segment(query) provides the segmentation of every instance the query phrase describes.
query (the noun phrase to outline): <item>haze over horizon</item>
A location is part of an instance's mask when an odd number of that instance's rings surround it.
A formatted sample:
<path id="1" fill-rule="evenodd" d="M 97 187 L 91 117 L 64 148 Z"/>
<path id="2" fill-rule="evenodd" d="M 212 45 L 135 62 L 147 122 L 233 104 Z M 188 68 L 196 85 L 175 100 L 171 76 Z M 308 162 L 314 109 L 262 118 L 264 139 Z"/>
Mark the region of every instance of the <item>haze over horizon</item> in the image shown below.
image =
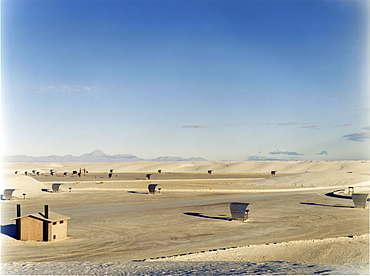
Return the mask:
<path id="1" fill-rule="evenodd" d="M 244 160 L 232 160 L 228 159 L 220 160 L 208 160 L 200 156 L 189 156 L 187 157 L 166 155 L 168 156 L 158 156 L 154 158 L 142 158 L 139 156 L 129 153 L 118 153 L 110 155 L 100 150 L 94 150 L 94 151 L 80 155 L 64 154 L 66 155 L 45 155 L 41 156 L 19 155 L 2 156 L 2 162 L 126 162 L 149 161 L 166 161 L 170 162 L 177 161 L 192 161 L 190 162 L 199 161 L 233 162 L 254 161 L 281 161 L 304 162 L 317 162 L 321 161 L 325 162 L 338 161 L 364 161 L 366 160 L 354 159 L 337 159 L 327 160 L 323 159 L 319 160 L 301 160 L 293 157 L 289 159 L 277 157 L 271 157 L 271 158 L 255 156 L 251 156 Z"/>
<path id="2" fill-rule="evenodd" d="M 342 1 L 252 0 L 248 1 L 220 0 L 137 1 L 93 0 L 88 2 L 80 0 L 49 1 L 45 0 L 3 0 L 2 5 L 2 84 L 1 103 L 2 155 L 24 155 L 37 156 L 60 155 L 81 155 L 98 149 L 109 155 L 132 154 L 147 159 L 163 156 L 202 157 L 208 160 L 261 160 L 270 159 L 293 160 L 368 160 L 370 155 L 369 88 L 369 2 L 364 0 Z"/>

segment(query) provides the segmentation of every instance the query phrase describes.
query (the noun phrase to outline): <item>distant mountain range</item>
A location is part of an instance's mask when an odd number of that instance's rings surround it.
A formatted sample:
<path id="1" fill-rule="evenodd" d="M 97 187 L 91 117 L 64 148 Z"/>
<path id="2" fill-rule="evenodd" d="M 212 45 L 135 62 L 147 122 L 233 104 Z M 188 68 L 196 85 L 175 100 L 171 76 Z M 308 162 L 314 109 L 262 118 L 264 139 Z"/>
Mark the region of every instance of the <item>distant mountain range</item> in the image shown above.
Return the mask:
<path id="1" fill-rule="evenodd" d="M 124 162 L 147 161 L 207 161 L 206 159 L 199 157 L 194 157 L 188 158 L 168 156 L 164 156 L 158 157 L 154 159 L 145 159 L 129 154 L 125 154 L 109 155 L 99 150 L 97 150 L 90 153 L 79 156 L 67 155 L 61 156 L 55 155 L 35 157 L 34 156 L 20 155 L 4 156 L 3 159 L 4 162 Z"/>

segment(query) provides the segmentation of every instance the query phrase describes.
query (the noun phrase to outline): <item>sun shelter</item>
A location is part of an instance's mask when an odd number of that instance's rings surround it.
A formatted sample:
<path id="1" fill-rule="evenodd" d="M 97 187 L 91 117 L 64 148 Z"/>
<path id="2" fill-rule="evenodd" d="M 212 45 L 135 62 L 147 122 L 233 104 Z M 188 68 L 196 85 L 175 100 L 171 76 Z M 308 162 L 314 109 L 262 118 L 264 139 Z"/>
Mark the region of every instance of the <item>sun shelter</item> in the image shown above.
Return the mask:
<path id="1" fill-rule="evenodd" d="M 20 207 L 17 211 L 18 218 L 15 218 L 16 222 L 16 231 L 18 240 L 26 241 L 30 240 L 37 241 L 51 241 L 60 240 L 66 238 L 67 236 L 68 220 L 71 218 L 54 212 L 48 211 L 48 205 L 45 205 L 45 212 L 41 214 L 41 212 L 24 216 L 20 216 Z"/>
<path id="2" fill-rule="evenodd" d="M 53 184 L 52 185 L 52 189 L 54 193 L 61 191 L 60 190 L 60 186 L 63 185 L 59 183 L 55 183 Z"/>
<path id="3" fill-rule="evenodd" d="M 12 197 L 13 192 L 17 189 L 5 189 L 4 192 L 4 198 L 7 200 L 12 200 L 12 198 L 13 196 Z"/>
<path id="4" fill-rule="evenodd" d="M 352 195 L 352 199 L 356 208 L 366 208 L 367 206 L 367 202 L 368 194 L 364 193 L 353 193 Z"/>
<path id="5" fill-rule="evenodd" d="M 245 221 L 248 219 L 248 215 L 250 206 L 250 203 L 240 203 L 234 202 L 230 204 L 230 208 L 231 214 L 233 220 Z"/>
<path id="6" fill-rule="evenodd" d="M 160 193 L 161 188 L 157 186 L 159 185 L 157 184 L 149 184 L 148 187 L 149 193 L 152 194 Z"/>

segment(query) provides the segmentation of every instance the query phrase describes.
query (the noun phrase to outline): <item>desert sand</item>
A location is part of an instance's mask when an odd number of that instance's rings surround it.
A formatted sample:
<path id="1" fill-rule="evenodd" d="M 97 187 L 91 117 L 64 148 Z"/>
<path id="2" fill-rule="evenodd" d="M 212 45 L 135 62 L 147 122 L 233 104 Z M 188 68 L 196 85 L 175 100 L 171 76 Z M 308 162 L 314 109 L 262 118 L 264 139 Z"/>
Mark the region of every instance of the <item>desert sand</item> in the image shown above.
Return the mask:
<path id="1" fill-rule="evenodd" d="M 2 163 L 2 188 L 15 188 L 13 201 L 2 200 L 2 274 L 25 275 L 54 274 L 113 275 L 181 275 L 259 274 L 369 274 L 369 210 L 355 207 L 347 188 L 354 187 L 356 193 L 370 193 L 370 162 L 365 161 L 259 162 L 143 162 L 120 163 Z M 67 240 L 49 242 L 19 241 L 14 239 L 14 221 L 16 204 L 21 204 L 23 215 L 42 211 L 45 204 L 53 211 L 70 217 Z M 245 222 L 231 221 L 229 206 L 231 202 L 244 202 L 251 203 L 250 219 Z M 154 183 L 161 187 L 161 194 L 148 195 L 147 185 Z M 52 183 L 61 183 L 61 192 L 55 193 L 50 192 Z M 89 171 L 80 177 L 70 173 L 84 167 Z M 26 170 L 30 174 L 32 170 L 40 171 L 40 176 L 23 175 Z M 114 169 L 113 178 L 108 178 L 109 169 Z M 270 171 L 277 171 L 275 176 L 270 175 Z M 56 173 L 50 177 L 51 168 Z M 146 179 L 146 174 L 151 174 L 151 179 Z"/>

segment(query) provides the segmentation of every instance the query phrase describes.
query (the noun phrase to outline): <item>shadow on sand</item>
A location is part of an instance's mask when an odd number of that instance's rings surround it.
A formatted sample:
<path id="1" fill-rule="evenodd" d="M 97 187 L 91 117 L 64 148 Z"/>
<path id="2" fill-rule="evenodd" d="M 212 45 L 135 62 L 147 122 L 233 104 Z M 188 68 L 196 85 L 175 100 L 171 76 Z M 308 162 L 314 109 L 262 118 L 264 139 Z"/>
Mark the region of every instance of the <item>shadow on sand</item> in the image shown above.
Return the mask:
<path id="1" fill-rule="evenodd" d="M 314 203 L 307 203 L 303 202 L 299 204 L 310 205 L 318 206 L 329 207 L 345 208 L 354 208 L 353 206 L 349 206 L 337 205 L 329 205 Z"/>
<path id="2" fill-rule="evenodd" d="M 336 198 L 347 199 L 352 199 L 352 196 L 338 195 L 334 193 L 342 190 L 338 190 L 333 192 L 327 193 L 324 195 L 327 196 Z"/>
<path id="3" fill-rule="evenodd" d="M 224 217 L 220 217 L 210 216 L 204 215 L 200 213 L 190 212 L 186 212 L 182 214 L 184 214 L 187 215 L 200 217 L 205 218 L 215 219 L 222 220 L 232 221 L 232 219 L 230 218 Z"/>
<path id="4" fill-rule="evenodd" d="M 41 189 L 42 192 L 53 193 L 53 191 L 49 189 Z"/>
<path id="5" fill-rule="evenodd" d="M 15 238 L 16 238 L 16 225 L 14 224 L 9 224 L 7 225 L 2 225 L 1 228 L 1 233 L 10 237 Z"/>
<path id="6" fill-rule="evenodd" d="M 131 191 L 127 191 L 127 193 L 140 194 L 150 194 L 147 192 L 143 192 Z"/>

